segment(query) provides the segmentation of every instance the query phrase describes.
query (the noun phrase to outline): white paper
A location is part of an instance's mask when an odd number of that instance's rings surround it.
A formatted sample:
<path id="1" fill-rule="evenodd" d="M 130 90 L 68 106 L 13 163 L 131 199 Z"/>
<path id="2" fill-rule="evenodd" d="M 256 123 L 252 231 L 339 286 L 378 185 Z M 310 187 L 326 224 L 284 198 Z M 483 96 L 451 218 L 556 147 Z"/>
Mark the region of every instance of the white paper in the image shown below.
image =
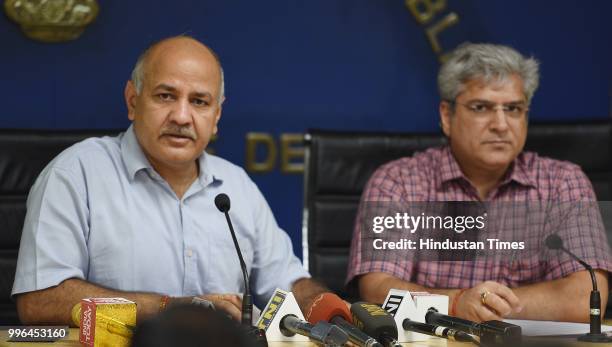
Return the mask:
<path id="1" fill-rule="evenodd" d="M 589 332 L 590 328 L 589 324 L 565 322 L 547 321 L 523 320 L 506 319 L 505 322 L 521 326 L 523 335 L 528 336 L 550 336 L 573 335 L 581 335 Z M 602 325 L 601 330 L 603 332 L 612 332 L 612 326 Z"/>

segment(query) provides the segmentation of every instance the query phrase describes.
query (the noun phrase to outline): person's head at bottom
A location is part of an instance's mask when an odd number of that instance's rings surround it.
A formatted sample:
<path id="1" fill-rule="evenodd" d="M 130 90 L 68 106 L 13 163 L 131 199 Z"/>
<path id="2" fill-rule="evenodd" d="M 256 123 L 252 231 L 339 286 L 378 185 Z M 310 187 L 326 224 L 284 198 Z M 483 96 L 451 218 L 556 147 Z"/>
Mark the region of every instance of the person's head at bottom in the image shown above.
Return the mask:
<path id="1" fill-rule="evenodd" d="M 193 305 L 182 305 L 169 308 L 155 317 L 140 323 L 135 331 L 132 342 L 132 347 L 165 347 L 170 346 L 193 347 L 199 346 L 222 347 L 246 347 L 252 345 L 246 334 L 237 323 L 226 316 L 213 310 Z"/>

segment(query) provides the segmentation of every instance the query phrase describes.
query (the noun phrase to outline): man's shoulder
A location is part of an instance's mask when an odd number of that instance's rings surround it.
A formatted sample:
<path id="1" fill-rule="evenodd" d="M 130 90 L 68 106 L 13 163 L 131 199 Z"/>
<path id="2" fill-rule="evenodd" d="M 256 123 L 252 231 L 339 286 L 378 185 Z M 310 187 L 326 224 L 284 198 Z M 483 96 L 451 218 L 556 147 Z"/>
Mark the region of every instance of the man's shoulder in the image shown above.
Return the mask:
<path id="1" fill-rule="evenodd" d="M 235 210 L 248 211 L 255 207 L 260 207 L 262 202 L 265 202 L 265 199 L 261 193 L 257 185 L 248 174 L 241 166 L 237 165 L 226 159 L 210 154 L 206 154 L 206 168 L 203 170 L 210 170 L 214 178 L 220 180 L 220 184 L 218 187 L 218 193 L 224 192 L 233 200 L 231 205 L 236 207 Z"/>
<path id="2" fill-rule="evenodd" d="M 406 156 L 386 163 L 382 165 L 376 170 L 376 174 L 389 174 L 393 176 L 402 175 L 402 176 L 413 177 L 424 175 L 424 177 L 433 177 L 428 173 L 431 173 L 432 169 L 440 165 L 443 155 L 444 147 L 433 147 L 422 151 L 415 152 L 410 156 Z"/>
<path id="3" fill-rule="evenodd" d="M 212 167 L 216 170 L 222 171 L 230 173 L 241 174 L 246 174 L 243 168 L 235 164 L 230 161 L 219 156 L 207 153 L 206 155 L 206 159 Z"/>
<path id="4" fill-rule="evenodd" d="M 444 156 L 444 147 L 439 148 L 430 148 L 423 151 L 414 153 L 413 155 L 400 158 L 389 162 L 379 167 L 370 178 L 364 192 L 365 200 L 419 201 L 427 199 L 433 187 L 435 187 L 440 178 L 439 168 L 442 164 Z"/>
<path id="5" fill-rule="evenodd" d="M 243 168 L 235 164 L 228 160 L 218 156 L 206 153 L 206 165 L 210 167 L 213 175 L 218 175 L 220 179 L 226 180 L 230 180 L 231 182 L 244 181 L 252 181 L 248 175 Z"/>
<path id="6" fill-rule="evenodd" d="M 543 156 L 533 152 L 523 152 L 519 158 L 519 163 L 523 168 L 543 198 L 550 199 L 559 199 L 571 201 L 584 200 L 595 200 L 596 196 L 591 182 L 579 165 L 568 161 L 555 159 Z"/>
<path id="7" fill-rule="evenodd" d="M 553 179 L 570 179 L 580 175 L 581 179 L 585 174 L 580 166 L 570 161 L 556 159 L 541 155 L 536 152 L 524 151 L 519 157 L 519 165 L 523 166 L 530 176 L 536 179 L 544 179 L 548 180 Z"/>
<path id="8" fill-rule="evenodd" d="M 101 137 L 91 137 L 76 143 L 64 150 L 51 161 L 48 166 L 50 168 L 72 171 L 90 163 L 95 163 L 99 164 L 110 161 L 120 157 L 121 150 L 120 145 L 122 135 L 111 137 L 107 136 Z"/>

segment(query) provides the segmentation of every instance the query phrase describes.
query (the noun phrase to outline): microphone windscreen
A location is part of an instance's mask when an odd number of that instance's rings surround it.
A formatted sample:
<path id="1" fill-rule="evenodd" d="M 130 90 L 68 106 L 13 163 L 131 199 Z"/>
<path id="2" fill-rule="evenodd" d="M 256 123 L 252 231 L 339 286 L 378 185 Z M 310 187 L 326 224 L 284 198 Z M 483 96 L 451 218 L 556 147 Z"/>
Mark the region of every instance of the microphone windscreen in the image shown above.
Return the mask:
<path id="1" fill-rule="evenodd" d="M 433 310 L 429 309 L 425 316 L 425 322 L 428 324 L 436 325 L 440 325 L 442 324 L 438 324 L 438 321 L 439 315 L 438 315 L 436 310 Z"/>
<path id="2" fill-rule="evenodd" d="M 223 212 L 224 213 L 229 211 L 230 209 L 230 198 L 224 193 L 219 193 L 215 198 L 215 204 L 219 211 Z"/>
<path id="3" fill-rule="evenodd" d="M 367 334 L 378 339 L 382 336 L 387 335 L 397 340 L 398 335 L 397 326 L 392 315 L 377 305 L 363 302 L 356 302 L 351 305 L 351 311 L 353 318 L 353 324 L 358 327 Z"/>
<path id="4" fill-rule="evenodd" d="M 352 319 L 350 311 L 345 302 L 335 294 L 331 293 L 324 293 L 315 298 L 309 310 L 306 314 L 307 321 L 313 324 L 323 321 L 329 322 L 333 317 L 340 317 L 352 324 Z"/>
<path id="5" fill-rule="evenodd" d="M 546 246 L 550 249 L 557 250 L 562 248 L 563 246 L 563 242 L 561 238 L 556 234 L 551 234 L 546 237 L 545 242 Z"/>

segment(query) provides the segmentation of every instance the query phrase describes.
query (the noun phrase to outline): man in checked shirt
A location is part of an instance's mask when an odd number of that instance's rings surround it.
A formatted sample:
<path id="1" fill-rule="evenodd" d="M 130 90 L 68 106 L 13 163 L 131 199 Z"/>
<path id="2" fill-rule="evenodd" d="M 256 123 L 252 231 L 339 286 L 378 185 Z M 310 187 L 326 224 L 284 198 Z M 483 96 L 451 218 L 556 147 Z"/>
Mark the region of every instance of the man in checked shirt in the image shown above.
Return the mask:
<path id="1" fill-rule="evenodd" d="M 469 201 L 506 202 L 553 201 L 557 202 L 596 201 L 591 183 L 579 167 L 570 163 L 542 157 L 532 152 L 524 152 L 528 121 L 527 110 L 539 81 L 538 64 L 533 58 L 526 58 L 510 47 L 490 44 L 465 44 L 456 49 L 439 71 L 438 84 L 441 100 L 439 110 L 442 130 L 449 140 L 449 145 L 432 149 L 382 165 L 370 179 L 361 198 L 360 215 L 367 202 L 389 201 L 402 203 L 436 201 Z M 522 268 L 517 272 L 508 261 L 483 265 L 468 261 L 443 262 L 406 260 L 391 256 L 381 261 L 369 259 L 363 252 L 360 222 L 356 222 L 346 283 L 358 285 L 360 296 L 367 301 L 382 303 L 390 288 L 437 293 L 449 295 L 449 314 L 476 321 L 510 318 L 588 322 L 589 294 L 592 288 L 589 273 L 575 261 L 549 263 L 522 259 Z M 612 260 L 602 227 L 589 234 L 575 229 L 571 236 L 577 238 L 580 245 L 589 244 L 591 257 L 584 258 L 595 270 L 604 310 L 608 299 L 608 272 L 612 272 Z"/>

